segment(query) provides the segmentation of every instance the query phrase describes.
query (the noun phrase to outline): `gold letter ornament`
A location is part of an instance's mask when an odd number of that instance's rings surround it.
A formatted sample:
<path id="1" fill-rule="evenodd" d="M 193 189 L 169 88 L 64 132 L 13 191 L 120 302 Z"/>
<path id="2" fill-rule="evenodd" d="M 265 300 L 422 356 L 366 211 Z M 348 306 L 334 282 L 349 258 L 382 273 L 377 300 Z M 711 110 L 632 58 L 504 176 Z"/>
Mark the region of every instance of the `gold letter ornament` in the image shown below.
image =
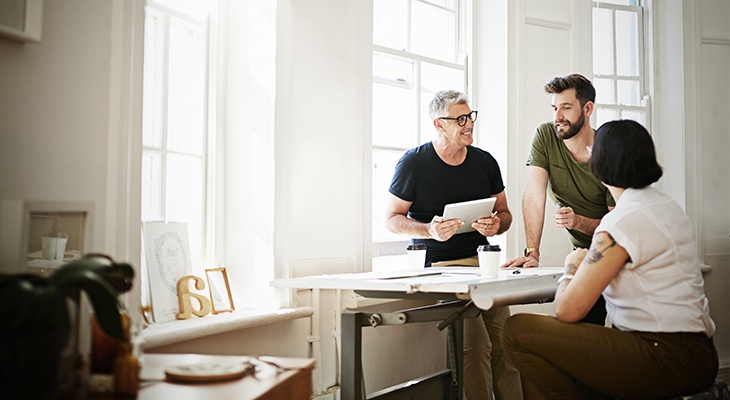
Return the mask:
<path id="1" fill-rule="evenodd" d="M 205 289 L 205 283 L 202 279 L 193 275 L 189 275 L 183 277 L 178 280 L 177 287 L 179 306 L 179 311 L 175 318 L 180 319 L 188 319 L 193 314 L 199 317 L 205 316 L 211 312 L 211 304 L 209 299 L 203 295 L 196 293 L 191 293 L 190 288 L 189 281 L 194 279 L 195 285 L 195 289 L 200 290 Z M 199 309 L 195 309 L 190 298 L 195 298 L 199 304 Z"/>

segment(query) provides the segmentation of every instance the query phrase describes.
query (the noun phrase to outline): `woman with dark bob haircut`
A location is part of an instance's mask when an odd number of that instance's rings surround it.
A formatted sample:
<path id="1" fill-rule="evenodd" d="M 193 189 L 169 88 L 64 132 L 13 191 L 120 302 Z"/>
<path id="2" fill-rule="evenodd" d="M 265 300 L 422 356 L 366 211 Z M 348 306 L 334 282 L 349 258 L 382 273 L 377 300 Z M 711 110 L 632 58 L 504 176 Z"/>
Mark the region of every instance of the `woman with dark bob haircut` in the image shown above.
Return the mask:
<path id="1" fill-rule="evenodd" d="M 647 130 L 634 120 L 609 121 L 596 130 L 591 158 L 591 170 L 607 187 L 616 201 L 616 207 L 603 217 L 593 236 L 590 249 L 577 249 L 566 256 L 564 273 L 559 280 L 554 303 L 556 316 L 520 314 L 510 317 L 503 328 L 502 342 L 506 352 L 525 378 L 548 399 L 661 399 L 682 396 L 701 391 L 713 383 L 718 371 L 718 357 L 712 338 L 717 327 L 711 318 L 691 222 L 680 206 L 668 196 L 652 186 L 663 174 L 656 160 L 654 144 Z M 602 293 L 612 327 L 579 323 Z"/>
<path id="2" fill-rule="evenodd" d="M 591 170 L 594 176 L 607 185 L 625 188 L 639 189 L 650 185 L 659 180 L 662 175 L 662 170 L 657 162 L 653 142 L 647 130 L 637 122 L 630 120 L 618 120 L 603 124 L 596 133 L 590 163 Z"/>

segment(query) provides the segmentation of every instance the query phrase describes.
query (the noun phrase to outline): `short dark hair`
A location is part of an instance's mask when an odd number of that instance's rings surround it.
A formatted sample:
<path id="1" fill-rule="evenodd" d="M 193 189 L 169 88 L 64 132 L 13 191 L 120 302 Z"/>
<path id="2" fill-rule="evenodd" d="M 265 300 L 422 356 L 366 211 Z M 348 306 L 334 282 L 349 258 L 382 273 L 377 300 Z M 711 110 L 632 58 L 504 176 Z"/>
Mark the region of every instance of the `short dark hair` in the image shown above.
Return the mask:
<path id="1" fill-rule="evenodd" d="M 638 189 L 646 187 L 659 180 L 662 175 L 662 168 L 657 162 L 654 144 L 648 131 L 638 122 L 631 120 L 608 121 L 596 129 L 590 162 L 590 168 L 595 177 L 608 185 L 621 188 L 633 188 Z"/>
<path id="2" fill-rule="evenodd" d="M 551 94 L 560 93 L 568 89 L 575 89 L 576 93 L 576 97 L 579 101 L 582 108 L 588 101 L 595 102 L 596 91 L 591 81 L 582 75 L 578 74 L 572 74 L 565 77 L 556 77 L 545 85 L 544 89 L 546 92 Z"/>

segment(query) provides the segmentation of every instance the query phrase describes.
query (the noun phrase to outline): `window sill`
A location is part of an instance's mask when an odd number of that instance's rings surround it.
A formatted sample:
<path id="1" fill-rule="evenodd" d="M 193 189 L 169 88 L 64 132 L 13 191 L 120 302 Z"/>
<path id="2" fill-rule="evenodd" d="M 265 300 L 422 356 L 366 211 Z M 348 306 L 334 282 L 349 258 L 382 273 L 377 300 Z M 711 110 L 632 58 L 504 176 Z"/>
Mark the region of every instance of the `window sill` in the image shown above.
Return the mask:
<path id="1" fill-rule="evenodd" d="M 309 307 L 301 307 L 297 308 L 286 308 L 269 311 L 236 311 L 229 313 L 210 315 L 200 318 L 194 318 L 151 324 L 141 332 L 141 347 L 145 350 L 225 332 L 254 327 L 279 322 L 309 317 L 313 316 L 313 309 Z"/>

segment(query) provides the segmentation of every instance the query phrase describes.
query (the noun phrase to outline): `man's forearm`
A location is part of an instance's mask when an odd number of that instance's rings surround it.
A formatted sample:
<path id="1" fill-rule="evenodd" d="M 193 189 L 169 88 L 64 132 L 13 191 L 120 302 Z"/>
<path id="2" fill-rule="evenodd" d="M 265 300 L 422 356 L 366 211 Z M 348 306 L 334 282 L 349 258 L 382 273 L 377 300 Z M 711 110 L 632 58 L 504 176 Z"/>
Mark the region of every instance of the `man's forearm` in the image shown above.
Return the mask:
<path id="1" fill-rule="evenodd" d="M 576 223 L 573 229 L 577 230 L 588 235 L 593 235 L 597 227 L 600 223 L 601 219 L 595 219 L 589 218 L 582 216 L 576 214 Z"/>
<path id="2" fill-rule="evenodd" d="M 535 201 L 530 201 L 530 198 L 525 198 L 522 203 L 526 242 L 526 247 L 532 247 L 539 248 L 541 241 L 542 232 L 543 228 L 545 207 L 543 202 L 541 207 L 540 203 Z"/>
<path id="3" fill-rule="evenodd" d="M 386 226 L 388 230 L 394 233 L 414 238 L 432 238 L 428 230 L 428 224 L 420 222 L 402 215 L 396 215 L 389 218 L 386 223 Z"/>

